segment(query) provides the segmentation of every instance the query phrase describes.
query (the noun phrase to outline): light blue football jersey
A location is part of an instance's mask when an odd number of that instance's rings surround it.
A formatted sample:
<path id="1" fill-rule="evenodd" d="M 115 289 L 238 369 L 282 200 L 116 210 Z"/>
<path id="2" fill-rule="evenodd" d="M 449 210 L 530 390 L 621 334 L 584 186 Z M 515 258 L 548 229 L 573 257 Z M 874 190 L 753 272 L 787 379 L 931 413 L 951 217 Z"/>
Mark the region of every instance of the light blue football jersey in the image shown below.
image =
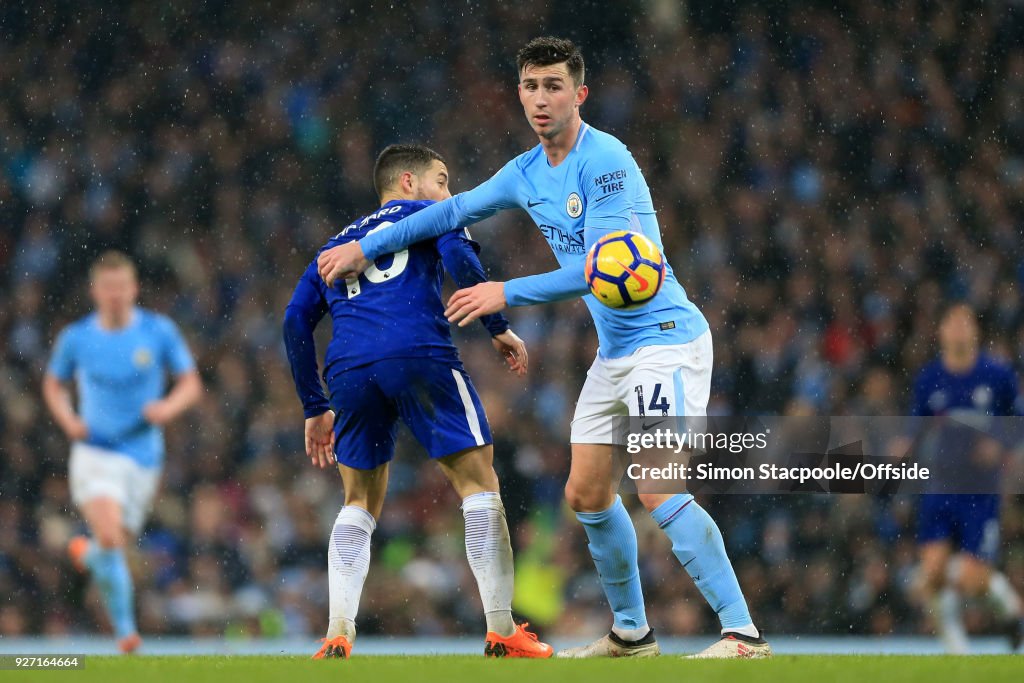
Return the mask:
<path id="1" fill-rule="evenodd" d="M 196 368 L 194 361 L 185 342 L 175 324 L 165 316 L 140 308 L 135 308 L 128 326 L 117 330 L 107 330 L 101 327 L 97 314 L 93 313 L 66 327 L 58 337 L 47 371 L 61 381 L 76 380 L 78 396 L 78 412 L 88 428 L 87 444 L 127 455 L 144 467 L 159 467 L 164 459 L 163 430 L 143 420 L 142 407 L 166 394 L 168 374 L 175 376 Z"/>
<path id="2" fill-rule="evenodd" d="M 369 260 L 404 248 L 408 245 L 484 219 L 503 209 L 521 208 L 527 211 L 552 249 L 561 269 L 508 281 L 504 290 L 510 306 L 544 303 L 583 296 L 595 322 L 603 358 L 624 357 L 645 346 L 689 343 L 708 330 L 708 323 L 697 307 L 691 302 L 667 262 L 663 289 L 648 303 L 632 310 L 616 310 L 603 305 L 590 294 L 584 275 L 586 253 L 592 244 L 610 231 L 629 230 L 643 233 L 665 252 L 649 188 L 631 153 L 619 140 L 582 123 L 573 151 L 556 167 L 551 167 L 541 145 L 513 159 L 491 178 L 478 187 L 431 206 L 359 241 L 364 253 Z"/>

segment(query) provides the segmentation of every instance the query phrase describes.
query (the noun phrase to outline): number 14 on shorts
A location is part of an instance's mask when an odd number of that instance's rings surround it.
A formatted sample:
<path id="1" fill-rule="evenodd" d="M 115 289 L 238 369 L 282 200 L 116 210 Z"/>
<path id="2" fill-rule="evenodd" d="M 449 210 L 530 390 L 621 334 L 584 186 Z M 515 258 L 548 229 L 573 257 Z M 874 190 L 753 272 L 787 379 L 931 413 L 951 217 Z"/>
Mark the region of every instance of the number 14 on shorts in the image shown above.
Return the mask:
<path id="1" fill-rule="evenodd" d="M 654 412 L 661 411 L 661 416 L 668 416 L 671 407 L 667 397 L 662 395 L 662 383 L 655 383 L 650 393 L 650 400 L 645 409 L 645 394 L 643 385 L 637 385 L 633 388 L 637 398 L 638 416 L 645 417 L 648 411 Z"/>

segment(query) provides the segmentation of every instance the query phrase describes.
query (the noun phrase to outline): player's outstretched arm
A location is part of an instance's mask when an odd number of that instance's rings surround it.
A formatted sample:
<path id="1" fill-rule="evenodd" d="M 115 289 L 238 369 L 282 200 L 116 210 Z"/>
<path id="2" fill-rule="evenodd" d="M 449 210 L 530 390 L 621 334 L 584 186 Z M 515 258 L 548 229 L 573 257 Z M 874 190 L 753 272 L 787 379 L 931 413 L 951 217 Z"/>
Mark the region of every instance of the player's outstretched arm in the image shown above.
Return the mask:
<path id="1" fill-rule="evenodd" d="M 523 306 L 555 302 L 577 298 L 590 293 L 585 277 L 585 257 L 550 272 L 513 279 L 506 282 L 487 282 L 457 291 L 450 300 L 446 314 L 450 322 L 459 322 L 460 327 L 468 324 L 478 317 L 502 310 L 507 306 Z M 611 228 L 586 228 L 584 232 L 585 246 L 587 250 L 603 235 L 621 227 Z M 628 227 L 628 220 L 623 221 Z"/>
<path id="2" fill-rule="evenodd" d="M 350 242 L 322 252 L 317 259 L 318 272 L 330 288 L 336 280 L 355 276 L 362 272 L 378 257 L 401 250 L 412 244 L 437 237 L 455 228 L 462 228 L 487 218 L 499 210 L 516 207 L 514 174 L 509 170 L 513 161 L 484 183 L 473 189 L 427 207 L 397 222 L 388 228 L 367 235 L 357 242 Z"/>
<path id="3" fill-rule="evenodd" d="M 511 280 L 504 285 L 503 295 L 509 306 L 521 306 L 555 302 L 580 297 L 590 292 L 584 276 L 585 255 L 596 241 L 609 232 L 631 229 L 634 207 L 633 198 L 638 191 L 637 184 L 642 182 L 640 171 L 627 149 L 621 145 L 615 145 L 587 161 L 581 169 L 581 186 L 587 208 L 584 220 L 584 255 L 571 261 L 556 271 Z M 598 182 L 605 178 L 613 178 L 616 182 Z"/>
<path id="4" fill-rule="evenodd" d="M 449 321 L 463 327 L 479 318 L 502 310 L 507 306 L 521 306 L 559 301 L 579 297 L 590 291 L 585 282 L 582 264 L 578 267 L 568 266 L 551 272 L 511 280 L 507 282 L 486 282 L 459 290 L 450 298 L 445 314 Z"/>
<path id="5" fill-rule="evenodd" d="M 642 182 L 640 171 L 627 149 L 621 145 L 615 145 L 589 160 L 581 170 L 581 186 L 587 206 L 584 222 L 584 254 L 603 235 L 616 230 L 631 229 L 634 209 L 633 198 L 638 190 L 637 184 Z M 555 271 L 511 280 L 505 283 L 485 283 L 456 293 L 449 303 L 449 320 L 460 320 L 460 325 L 467 324 L 477 317 L 508 306 L 521 306 L 555 302 L 580 297 L 589 292 L 584 273 L 586 257 L 582 255 Z M 597 182 L 604 178 L 614 178 L 615 182 Z"/>
<path id="6" fill-rule="evenodd" d="M 574 263 L 550 272 L 513 279 L 505 284 L 505 295 L 510 306 L 522 306 L 561 301 L 581 297 L 589 292 L 584 271 L 584 261 L 580 260 L 578 264 Z"/>
<path id="7" fill-rule="evenodd" d="M 450 322 L 457 322 L 461 327 L 484 315 L 501 310 L 508 306 L 522 306 L 556 302 L 580 297 L 590 292 L 585 279 L 583 265 L 581 261 L 579 265 L 569 265 L 554 271 L 510 280 L 506 282 L 487 282 L 457 291 L 449 301 L 446 315 Z"/>
<path id="8" fill-rule="evenodd" d="M 514 307 L 549 303 L 577 298 L 590 293 L 585 276 L 585 256 L 556 270 L 540 274 L 516 278 L 505 283 L 504 293 L 508 305 Z M 584 248 L 586 254 L 594 243 L 610 232 L 628 227 L 629 223 L 628 218 L 622 217 L 621 226 L 609 227 L 588 227 L 584 229 Z"/>
<path id="9" fill-rule="evenodd" d="M 296 287 L 284 315 L 283 333 L 286 350 L 298 396 L 303 406 L 306 419 L 322 415 L 328 411 L 329 403 L 320 380 L 313 331 L 327 311 L 324 285 L 316 271 L 315 261 L 306 270 Z"/>

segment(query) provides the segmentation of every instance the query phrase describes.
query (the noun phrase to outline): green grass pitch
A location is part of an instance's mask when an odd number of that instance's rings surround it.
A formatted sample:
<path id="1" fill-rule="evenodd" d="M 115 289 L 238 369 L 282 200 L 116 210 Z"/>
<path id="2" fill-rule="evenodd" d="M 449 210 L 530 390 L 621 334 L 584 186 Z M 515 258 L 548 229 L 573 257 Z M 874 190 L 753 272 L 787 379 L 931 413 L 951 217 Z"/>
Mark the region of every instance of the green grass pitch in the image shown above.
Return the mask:
<path id="1" fill-rule="evenodd" d="M 83 670 L 5 672 L 0 678 L 37 681 L 114 683 L 118 681 L 208 683 L 249 682 L 311 683 L 324 682 L 418 683 L 422 681 L 500 683 L 653 683 L 660 680 L 678 683 L 728 683 L 766 681 L 878 683 L 967 681 L 987 683 L 1024 680 L 1024 660 L 1018 656 L 780 656 L 768 661 L 688 661 L 673 655 L 644 660 L 486 660 L 482 657 L 458 656 L 408 657 L 386 656 L 357 656 L 349 660 L 312 661 L 303 657 L 248 656 L 112 657 L 88 656 Z"/>

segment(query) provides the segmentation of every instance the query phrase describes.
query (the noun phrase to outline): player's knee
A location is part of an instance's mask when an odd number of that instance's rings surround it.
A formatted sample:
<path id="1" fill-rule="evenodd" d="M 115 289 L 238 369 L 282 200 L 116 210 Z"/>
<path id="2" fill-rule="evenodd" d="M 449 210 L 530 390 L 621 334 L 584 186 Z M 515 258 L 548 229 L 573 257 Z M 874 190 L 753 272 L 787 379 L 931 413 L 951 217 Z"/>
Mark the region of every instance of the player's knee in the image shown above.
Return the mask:
<path id="1" fill-rule="evenodd" d="M 499 484 L 497 475 L 492 469 L 489 475 L 485 474 L 471 478 L 455 479 L 450 479 L 453 487 L 460 498 L 465 498 L 471 495 L 487 492 L 499 492 Z"/>
<path id="2" fill-rule="evenodd" d="M 461 497 L 483 492 L 495 492 L 499 490 L 498 476 L 492 466 L 488 466 L 462 472 L 455 476 L 450 477 L 451 483 Z"/>
<path id="3" fill-rule="evenodd" d="M 922 562 L 918 570 L 918 579 L 920 588 L 924 589 L 929 594 L 933 594 L 939 591 L 945 583 L 945 576 L 946 572 L 944 564 L 926 562 Z"/>
<path id="4" fill-rule="evenodd" d="M 351 506 L 360 507 L 368 510 L 372 510 L 377 502 L 374 498 L 370 491 L 364 488 L 358 490 L 346 488 L 345 492 L 344 501 L 344 506 Z"/>
<path id="5" fill-rule="evenodd" d="M 648 493 L 638 493 L 638 498 L 643 506 L 648 512 L 652 512 L 657 508 L 665 501 L 666 497 L 664 494 Z"/>
<path id="6" fill-rule="evenodd" d="M 488 492 L 497 492 L 500 488 L 497 474 L 493 467 L 493 452 L 491 446 L 487 446 L 470 449 L 441 459 L 437 461 L 442 470 L 460 497 L 464 498 L 477 493 Z"/>
<path id="7" fill-rule="evenodd" d="M 564 496 L 566 501 L 570 508 L 577 512 L 580 512 L 583 503 L 582 498 L 576 486 L 572 482 L 568 482 L 564 488 Z"/>
<path id="8" fill-rule="evenodd" d="M 565 487 L 564 493 L 568 506 L 576 512 L 597 512 L 607 509 L 614 501 L 614 496 L 606 488 L 584 484 L 579 484 L 570 478 Z"/>
<path id="9" fill-rule="evenodd" d="M 983 562 L 975 560 L 963 562 L 957 582 L 959 590 L 965 595 L 969 597 L 976 597 L 985 593 L 988 589 L 989 577 L 989 569 Z"/>
<path id="10" fill-rule="evenodd" d="M 108 550 L 122 548 L 125 544 L 126 540 L 124 531 L 119 528 L 116 527 L 112 528 L 106 528 L 97 530 L 95 534 L 95 540 L 101 548 Z"/>

